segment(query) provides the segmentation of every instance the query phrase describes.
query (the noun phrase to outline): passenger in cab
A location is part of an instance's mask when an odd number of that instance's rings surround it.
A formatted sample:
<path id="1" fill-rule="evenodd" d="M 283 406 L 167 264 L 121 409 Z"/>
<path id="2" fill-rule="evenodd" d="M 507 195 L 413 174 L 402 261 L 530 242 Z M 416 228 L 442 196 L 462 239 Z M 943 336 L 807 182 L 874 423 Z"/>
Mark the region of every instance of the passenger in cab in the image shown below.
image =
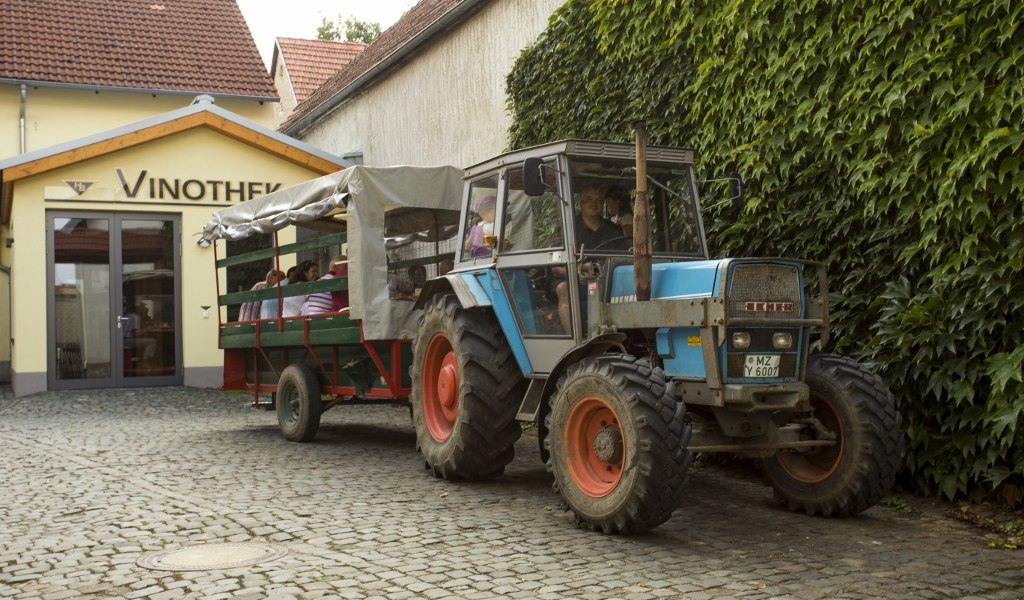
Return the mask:
<path id="1" fill-rule="evenodd" d="M 629 194 L 619 186 L 611 186 L 606 193 L 606 207 L 611 223 L 620 228 L 622 235 L 628 238 L 633 238 L 633 216 L 630 204 Z"/>

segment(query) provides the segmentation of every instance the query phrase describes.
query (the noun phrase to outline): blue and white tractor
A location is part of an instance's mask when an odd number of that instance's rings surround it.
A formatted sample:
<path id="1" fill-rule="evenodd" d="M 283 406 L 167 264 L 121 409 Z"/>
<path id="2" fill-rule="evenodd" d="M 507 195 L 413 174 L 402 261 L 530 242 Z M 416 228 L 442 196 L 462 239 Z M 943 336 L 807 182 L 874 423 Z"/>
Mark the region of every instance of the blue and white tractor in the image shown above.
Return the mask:
<path id="1" fill-rule="evenodd" d="M 436 476 L 452 479 L 488 479 L 504 473 L 525 424 L 535 424 L 554 487 L 581 527 L 611 533 L 641 532 L 664 523 L 680 505 L 693 453 L 723 452 L 757 459 L 778 500 L 790 509 L 823 516 L 854 516 L 880 501 L 893 484 L 903 456 L 899 414 L 884 381 L 856 361 L 833 354 L 812 354 L 812 347 L 829 347 L 828 281 L 821 263 L 785 258 L 709 258 L 691 149 L 647 146 L 641 134 L 636 145 L 571 139 L 508 153 L 467 169 L 453 269 L 424 283 L 415 305 L 424 310 L 414 340 L 410 397 L 419 450 Z"/>

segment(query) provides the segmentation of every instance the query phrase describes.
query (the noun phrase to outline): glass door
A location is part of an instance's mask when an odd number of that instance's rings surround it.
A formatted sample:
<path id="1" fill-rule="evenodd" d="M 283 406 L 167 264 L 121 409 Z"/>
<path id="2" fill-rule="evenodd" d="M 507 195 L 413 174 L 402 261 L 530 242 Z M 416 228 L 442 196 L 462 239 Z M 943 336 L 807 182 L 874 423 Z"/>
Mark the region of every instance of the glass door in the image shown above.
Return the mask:
<path id="1" fill-rule="evenodd" d="M 176 216 L 146 214 L 96 213 L 49 213 L 47 220 L 49 255 L 47 274 L 52 293 L 48 301 L 49 384 L 52 389 L 180 385 L 182 381 L 180 327 L 179 223 Z"/>

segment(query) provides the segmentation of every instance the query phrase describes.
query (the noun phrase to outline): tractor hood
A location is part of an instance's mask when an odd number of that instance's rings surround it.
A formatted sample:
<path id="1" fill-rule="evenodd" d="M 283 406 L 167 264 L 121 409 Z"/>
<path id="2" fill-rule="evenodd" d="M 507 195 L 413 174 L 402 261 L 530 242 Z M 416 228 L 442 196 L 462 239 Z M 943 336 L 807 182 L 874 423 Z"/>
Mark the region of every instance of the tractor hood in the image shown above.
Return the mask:
<path id="1" fill-rule="evenodd" d="M 724 261 L 720 260 L 701 260 L 697 261 L 654 263 L 652 267 L 651 292 L 651 299 L 668 299 L 706 297 L 716 295 L 718 291 L 719 273 Z M 610 303 L 635 301 L 634 267 L 631 263 L 613 268 Z"/>

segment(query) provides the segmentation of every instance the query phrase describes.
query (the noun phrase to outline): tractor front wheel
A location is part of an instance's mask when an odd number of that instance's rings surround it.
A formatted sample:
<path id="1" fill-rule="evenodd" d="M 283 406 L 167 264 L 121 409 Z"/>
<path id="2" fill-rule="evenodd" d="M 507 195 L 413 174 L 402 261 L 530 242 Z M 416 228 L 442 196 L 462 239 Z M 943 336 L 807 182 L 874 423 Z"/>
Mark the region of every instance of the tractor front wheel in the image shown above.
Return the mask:
<path id="1" fill-rule="evenodd" d="M 554 488 L 572 513 L 578 526 L 607 533 L 639 533 L 655 527 L 666 521 L 680 504 L 692 455 L 687 449 L 691 433 L 683 403 L 668 394 L 663 371 L 629 355 L 611 354 L 587 358 L 572 366 L 559 381 L 552 409 L 547 418 L 545 446 L 548 452 L 548 468 L 554 475 Z"/>
<path id="2" fill-rule="evenodd" d="M 835 355 L 810 356 L 807 371 L 812 416 L 824 429 L 835 435 L 834 445 L 806 451 L 781 451 L 762 461 L 763 470 L 774 490 L 775 498 L 793 511 L 802 511 L 810 515 L 833 516 L 849 516 L 857 514 L 876 504 L 887 494 L 893 485 L 902 460 L 903 440 L 900 425 L 901 420 L 891 395 L 881 378 L 853 360 Z"/>
<path id="3" fill-rule="evenodd" d="M 488 479 L 500 475 L 513 458 L 513 446 L 522 431 L 515 417 L 523 379 L 507 342 L 494 316 L 480 309 L 464 309 L 453 294 L 434 296 L 424 308 L 413 355 L 411 405 L 418 447 L 435 476 L 447 479 Z"/>

